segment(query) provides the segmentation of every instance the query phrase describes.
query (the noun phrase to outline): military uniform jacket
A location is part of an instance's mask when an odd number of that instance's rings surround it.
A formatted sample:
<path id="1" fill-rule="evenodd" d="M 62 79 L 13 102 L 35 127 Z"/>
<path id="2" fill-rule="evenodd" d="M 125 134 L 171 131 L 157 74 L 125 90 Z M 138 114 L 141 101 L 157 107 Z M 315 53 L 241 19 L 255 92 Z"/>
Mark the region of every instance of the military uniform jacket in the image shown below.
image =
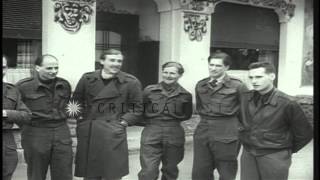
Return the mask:
<path id="1" fill-rule="evenodd" d="M 140 82 L 133 76 L 123 72 L 119 72 L 111 82 L 105 86 L 101 77 L 101 70 L 96 71 L 84 74 L 79 81 L 74 92 L 73 99 L 81 104 L 82 118 L 78 120 L 77 127 L 77 131 L 78 143 L 77 147 L 75 175 L 81 177 L 94 177 L 101 176 L 108 179 L 118 178 L 128 174 L 128 150 L 125 127 L 120 124 L 120 120 L 126 120 L 131 126 L 141 118 L 143 109 L 142 100 L 142 91 Z"/>
<path id="2" fill-rule="evenodd" d="M 21 96 L 18 90 L 14 85 L 7 83 L 3 82 L 3 109 L 5 109 L 7 113 L 7 117 L 6 118 L 2 118 L 2 130 L 3 128 L 2 136 L 3 142 L 2 144 L 3 148 L 3 152 L 5 152 L 5 148 L 14 149 L 18 148 L 17 147 L 12 133 L 9 129 L 13 128 L 13 123 L 15 123 L 21 126 L 25 124 L 29 124 L 30 122 L 31 113 L 30 111 L 21 100 Z"/>
<path id="3" fill-rule="evenodd" d="M 201 118 L 199 125 L 209 128 L 208 132 L 212 138 L 216 141 L 227 143 L 238 140 L 238 136 L 239 106 L 240 105 L 239 98 L 241 88 L 246 86 L 239 80 L 229 76 L 226 74 L 220 83 L 213 87 L 209 84 L 210 78 L 206 78 L 198 82 L 196 86 L 196 107 L 199 114 Z M 205 124 L 207 120 L 209 124 Z"/>
<path id="4" fill-rule="evenodd" d="M 57 127 L 65 124 L 68 116 L 66 112 L 67 103 L 69 102 L 71 94 L 71 87 L 68 81 L 62 78 L 57 77 L 55 80 L 55 85 L 53 89 L 52 89 L 45 84 L 41 83 L 38 78 L 39 78 L 37 73 L 35 76 L 29 78 L 23 79 L 17 83 L 17 87 L 18 87 L 21 93 L 23 101 L 26 105 L 32 112 L 31 126 L 40 127 Z"/>
<path id="5" fill-rule="evenodd" d="M 186 90 L 178 84 L 176 89 L 172 93 L 168 94 L 163 88 L 160 83 L 158 84 L 150 85 L 145 88 L 143 95 L 143 100 L 145 109 L 144 118 L 150 120 L 155 119 L 164 120 L 168 120 L 182 121 L 187 120 L 191 117 L 192 113 L 192 95 Z"/>
<path id="6" fill-rule="evenodd" d="M 242 86 L 244 86 L 242 82 L 239 80 L 229 76 L 226 74 L 223 79 L 221 83 L 218 83 L 216 87 L 211 87 L 209 84 L 210 78 L 206 78 L 198 82 L 196 86 L 196 108 L 201 117 L 212 118 L 231 116 L 235 116 L 238 115 L 239 109 L 239 95 L 240 95 L 239 91 Z"/>
<path id="7" fill-rule="evenodd" d="M 262 155 L 275 152 L 286 149 L 292 150 L 292 152 L 296 152 L 306 145 L 312 138 L 312 128 L 299 104 L 291 97 L 280 91 L 275 89 L 265 103 L 260 103 L 257 107 L 253 101 L 254 91 L 244 91 L 241 96 L 241 117 L 240 139 L 245 149 L 255 155 Z"/>
<path id="8" fill-rule="evenodd" d="M 2 129 L 10 129 L 13 127 L 13 123 L 17 123 L 19 125 L 28 124 L 30 123 L 30 119 L 31 113 L 30 111 L 22 101 L 20 93 L 17 88 L 13 85 L 8 83 L 3 82 L 3 107 L 7 112 L 7 118 L 3 118 L 2 123 Z"/>

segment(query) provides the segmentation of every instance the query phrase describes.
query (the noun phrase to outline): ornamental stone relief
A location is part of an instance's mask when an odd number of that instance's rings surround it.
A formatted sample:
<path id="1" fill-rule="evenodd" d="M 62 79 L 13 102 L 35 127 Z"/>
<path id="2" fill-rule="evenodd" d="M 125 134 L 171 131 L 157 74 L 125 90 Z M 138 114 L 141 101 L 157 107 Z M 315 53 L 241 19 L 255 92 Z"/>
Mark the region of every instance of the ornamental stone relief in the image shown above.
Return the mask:
<path id="1" fill-rule="evenodd" d="M 96 0 L 52 0 L 55 2 L 54 5 L 54 11 L 55 15 L 54 17 L 54 21 L 60 24 L 66 31 L 70 32 L 75 33 L 79 31 L 83 23 L 86 24 L 90 22 L 90 16 L 92 15 L 93 11 L 93 5 L 95 1 Z"/>
<path id="2" fill-rule="evenodd" d="M 208 15 L 197 14 L 185 12 L 184 15 L 184 30 L 187 34 L 188 32 L 189 39 L 192 41 L 197 40 L 195 41 L 200 41 L 203 39 L 203 35 L 205 35 L 207 31 L 207 22 L 209 19 Z"/>
<path id="3" fill-rule="evenodd" d="M 202 12 L 204 12 L 208 10 L 208 8 L 213 7 L 213 11 L 216 5 L 222 2 L 236 3 L 241 4 L 254 6 L 274 9 L 277 14 L 278 14 L 280 23 L 281 22 L 286 22 L 288 21 L 294 16 L 295 4 L 292 3 L 292 0 L 180 0 L 180 3 L 183 9 L 188 10 Z"/>

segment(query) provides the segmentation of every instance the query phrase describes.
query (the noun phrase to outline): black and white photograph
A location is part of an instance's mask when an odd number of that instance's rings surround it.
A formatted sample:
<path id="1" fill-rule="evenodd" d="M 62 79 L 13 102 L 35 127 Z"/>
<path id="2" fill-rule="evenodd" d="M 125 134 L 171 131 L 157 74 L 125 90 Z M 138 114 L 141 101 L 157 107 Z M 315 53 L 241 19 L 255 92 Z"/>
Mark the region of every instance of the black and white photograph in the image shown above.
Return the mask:
<path id="1" fill-rule="evenodd" d="M 314 0 L 2 0 L 2 61 L 3 65 L 2 132 L 2 180 L 311 180 L 316 179 L 316 123 L 314 94 L 316 87 L 314 80 L 314 42 Z"/>

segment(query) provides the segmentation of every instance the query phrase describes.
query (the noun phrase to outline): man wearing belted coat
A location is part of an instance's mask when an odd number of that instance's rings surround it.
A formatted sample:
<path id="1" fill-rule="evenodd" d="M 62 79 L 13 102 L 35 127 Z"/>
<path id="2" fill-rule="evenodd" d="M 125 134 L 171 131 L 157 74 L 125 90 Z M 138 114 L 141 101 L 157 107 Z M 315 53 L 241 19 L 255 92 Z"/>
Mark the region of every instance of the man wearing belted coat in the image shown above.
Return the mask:
<path id="1" fill-rule="evenodd" d="M 128 150 L 126 128 L 128 125 L 132 125 L 140 119 L 143 111 L 142 98 L 142 93 L 141 84 L 137 78 L 120 70 L 123 60 L 123 56 L 120 51 L 113 49 L 109 49 L 101 55 L 100 62 L 103 68 L 93 72 L 86 73 L 82 76 L 77 85 L 73 96 L 73 100 L 80 105 L 81 116 L 77 122 L 77 136 L 78 140 L 75 164 L 75 176 L 82 177 L 86 180 L 112 180 L 119 179 L 129 173 L 128 156 Z"/>

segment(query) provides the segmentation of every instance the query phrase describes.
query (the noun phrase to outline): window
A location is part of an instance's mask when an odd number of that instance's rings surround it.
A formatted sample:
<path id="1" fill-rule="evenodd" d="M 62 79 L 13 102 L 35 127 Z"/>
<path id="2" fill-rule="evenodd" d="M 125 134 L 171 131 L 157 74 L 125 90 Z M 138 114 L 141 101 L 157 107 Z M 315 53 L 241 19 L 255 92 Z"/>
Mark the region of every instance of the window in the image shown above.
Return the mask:
<path id="1" fill-rule="evenodd" d="M 97 30 L 96 33 L 96 51 L 95 69 L 97 69 L 101 68 L 100 61 L 100 55 L 105 51 L 110 48 L 115 48 L 113 49 L 121 50 L 121 35 L 117 33 L 111 31 L 107 31 Z"/>
<path id="2" fill-rule="evenodd" d="M 5 78 L 6 81 L 11 83 L 15 83 L 20 80 L 27 77 L 31 76 L 31 70 L 33 67 L 34 61 L 37 57 L 41 55 L 41 40 L 24 39 L 20 39 L 4 38 L 3 41 L 3 54 L 7 55 L 8 57 L 8 66 L 9 68 Z"/>

